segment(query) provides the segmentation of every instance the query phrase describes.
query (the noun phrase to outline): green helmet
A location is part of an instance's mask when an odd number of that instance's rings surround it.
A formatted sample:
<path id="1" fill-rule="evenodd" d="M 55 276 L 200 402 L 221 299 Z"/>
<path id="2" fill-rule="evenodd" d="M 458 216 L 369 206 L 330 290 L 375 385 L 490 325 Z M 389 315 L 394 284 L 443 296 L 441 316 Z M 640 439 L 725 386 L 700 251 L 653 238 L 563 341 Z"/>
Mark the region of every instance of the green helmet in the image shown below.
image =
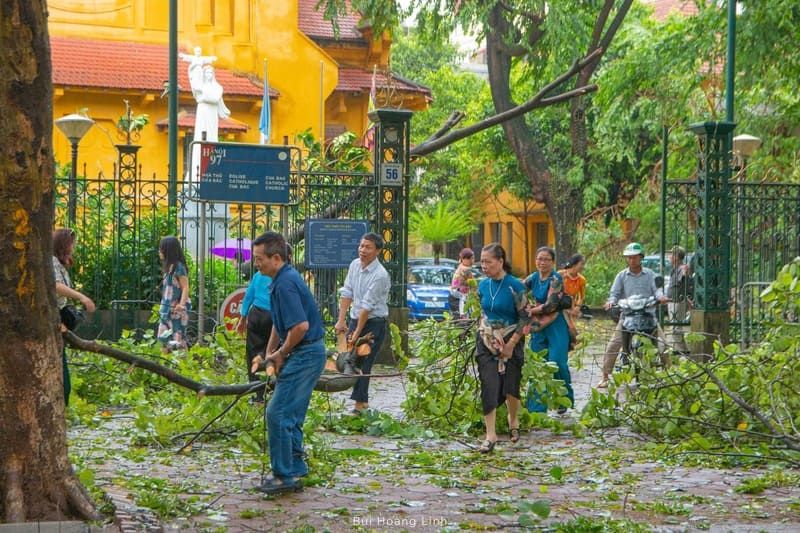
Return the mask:
<path id="1" fill-rule="evenodd" d="M 634 256 L 639 255 L 644 256 L 644 249 L 641 244 L 636 242 L 632 242 L 626 246 L 623 252 L 623 256 Z"/>

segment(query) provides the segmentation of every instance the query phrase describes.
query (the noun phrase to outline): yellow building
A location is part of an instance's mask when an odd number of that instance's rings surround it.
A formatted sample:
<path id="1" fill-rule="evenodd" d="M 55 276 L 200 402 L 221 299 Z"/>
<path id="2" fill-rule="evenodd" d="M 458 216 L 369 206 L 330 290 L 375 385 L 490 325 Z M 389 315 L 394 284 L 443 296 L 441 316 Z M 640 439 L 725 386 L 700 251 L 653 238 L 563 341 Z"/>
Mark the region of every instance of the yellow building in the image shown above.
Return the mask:
<path id="1" fill-rule="evenodd" d="M 417 110 L 424 109 L 430 100 L 430 90 L 407 80 L 386 75 L 391 43 L 388 34 L 375 36 L 355 13 L 339 20 L 340 34 L 336 37 L 331 26 L 314 8 L 316 0 L 196 0 L 178 2 L 178 39 L 180 51 L 188 54 L 199 45 L 204 55 L 218 56 L 214 66 L 232 117 L 220 121 L 220 140 L 259 143 L 258 126 L 262 103 L 264 60 L 268 63 L 272 123 L 270 143 L 293 143 L 297 134 L 308 129 L 318 138 L 351 131 L 360 136 L 366 130 L 368 102 L 374 71 L 378 104 Z M 86 166 L 88 176 L 111 175 L 116 156 L 115 144 L 126 142 L 115 126 L 124 113 L 127 99 L 135 115 L 148 114 L 150 122 L 134 142 L 140 145 L 139 160 L 143 175 L 166 179 L 168 162 L 166 82 L 168 78 L 168 2 L 161 0 L 60 0 L 48 3 L 53 66 L 54 118 L 81 111 L 97 122 L 80 143 L 79 168 Z M 190 92 L 186 62 L 179 61 L 179 137 L 181 166 L 193 135 L 195 102 Z M 62 163 L 70 160 L 70 145 L 62 134 L 54 132 L 55 158 Z"/>
<path id="2" fill-rule="evenodd" d="M 505 191 L 498 195 L 485 198 L 483 202 L 483 218 L 476 233 L 472 237 L 472 246 L 476 248 L 492 242 L 498 242 L 504 247 L 509 257 L 514 275 L 525 276 L 535 270 L 535 253 L 540 246 L 554 246 L 555 240 L 554 230 L 545 206 L 532 200 L 522 202 Z"/>

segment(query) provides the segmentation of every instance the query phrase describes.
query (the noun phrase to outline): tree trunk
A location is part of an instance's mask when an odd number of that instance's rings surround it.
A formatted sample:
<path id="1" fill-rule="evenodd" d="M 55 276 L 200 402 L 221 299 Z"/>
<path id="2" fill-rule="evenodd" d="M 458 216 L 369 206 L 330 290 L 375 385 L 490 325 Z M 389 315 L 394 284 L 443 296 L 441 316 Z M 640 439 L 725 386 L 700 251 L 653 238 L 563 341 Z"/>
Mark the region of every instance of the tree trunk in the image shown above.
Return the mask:
<path id="1" fill-rule="evenodd" d="M 577 243 L 576 234 L 579 221 L 582 215 L 582 202 L 574 202 L 575 198 L 582 196 L 579 190 L 573 190 L 566 181 L 554 178 L 540 146 L 534 139 L 532 132 L 526 123 L 524 117 L 516 117 L 502 123 L 506 137 L 514 152 L 523 171 L 531 182 L 534 200 L 544 204 L 554 227 L 559 262 L 563 261 L 575 251 Z M 516 106 L 511 98 L 510 86 L 511 56 L 505 52 L 502 42 L 510 28 L 499 5 L 494 8 L 489 21 L 490 30 L 487 36 L 487 58 L 490 86 L 495 107 L 499 113 Z"/>
<path id="2" fill-rule="evenodd" d="M 547 207 L 554 225 L 556 240 L 557 261 L 559 266 L 565 262 L 578 251 L 577 229 L 584 213 L 583 208 L 583 197 L 581 189 L 568 185 L 563 179 L 552 184 L 551 204 Z"/>
<path id="3" fill-rule="evenodd" d="M 0 155 L 0 265 L 0 344 L 3 348 L 0 364 L 0 517 L 7 522 L 95 517 L 94 507 L 72 472 L 67 455 L 62 376 L 61 341 L 57 323 L 54 282 L 51 262 L 52 250 L 51 234 L 53 221 L 52 91 L 49 41 L 44 0 L 3 0 L 0 7 L 0 137 L 4 140 Z"/>

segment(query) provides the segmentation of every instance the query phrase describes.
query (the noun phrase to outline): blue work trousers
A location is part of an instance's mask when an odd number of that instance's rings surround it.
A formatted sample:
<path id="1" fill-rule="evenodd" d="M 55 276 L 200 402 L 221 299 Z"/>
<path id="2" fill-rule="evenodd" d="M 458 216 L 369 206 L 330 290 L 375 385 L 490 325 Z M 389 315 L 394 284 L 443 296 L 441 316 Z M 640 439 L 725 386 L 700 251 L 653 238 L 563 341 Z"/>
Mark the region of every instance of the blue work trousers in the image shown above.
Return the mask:
<path id="1" fill-rule="evenodd" d="M 326 358 L 325 343 L 321 340 L 298 347 L 293 350 L 281 370 L 277 379 L 275 389 L 266 411 L 270 459 L 273 475 L 281 480 L 305 476 L 308 472 L 303 449 L 303 426 L 313 389 L 323 371 Z"/>
<path id="2" fill-rule="evenodd" d="M 568 363 L 569 339 L 569 332 L 567 323 L 561 311 L 555 321 L 541 331 L 533 333 L 530 342 L 530 347 L 533 352 L 539 352 L 547 348 L 547 361 L 557 363 L 558 369 L 554 375 L 556 379 L 562 380 L 566 387 L 570 403 L 574 408 L 574 395 Z M 532 391 L 528 396 L 526 406 L 529 412 L 546 412 L 548 407 L 540 401 L 538 393 Z"/>

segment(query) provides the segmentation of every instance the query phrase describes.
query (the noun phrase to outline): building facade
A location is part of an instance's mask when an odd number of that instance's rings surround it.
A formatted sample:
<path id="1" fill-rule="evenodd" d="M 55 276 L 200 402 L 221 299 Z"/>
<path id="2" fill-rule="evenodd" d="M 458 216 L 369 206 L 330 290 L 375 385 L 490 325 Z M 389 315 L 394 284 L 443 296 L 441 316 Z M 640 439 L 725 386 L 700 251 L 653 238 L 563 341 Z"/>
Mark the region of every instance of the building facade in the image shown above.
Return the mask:
<path id="1" fill-rule="evenodd" d="M 178 2 L 178 51 L 189 54 L 198 46 L 206 56 L 216 56 L 216 76 L 224 90 L 224 100 L 232 115 L 220 121 L 220 141 L 260 143 L 258 127 L 262 104 L 264 65 L 266 59 L 270 91 L 272 144 L 294 143 L 297 134 L 308 130 L 318 139 L 350 131 L 361 137 L 367 127 L 367 112 L 374 74 L 378 104 L 423 110 L 431 99 L 429 89 L 387 74 L 391 42 L 388 34 L 374 36 L 368 24 L 353 12 L 339 20 L 339 33 L 315 10 L 316 0 L 293 0 L 278 2 L 263 0 L 196 0 Z M 61 0 L 48 4 L 53 67 L 54 119 L 80 111 L 96 121 L 80 144 L 78 173 L 111 175 L 117 157 L 114 145 L 127 141 L 117 128 L 118 121 L 126 115 L 126 100 L 134 116 L 148 115 L 149 122 L 135 137 L 143 174 L 166 178 L 168 159 L 168 110 L 165 90 L 168 77 L 168 2 L 161 0 Z M 180 158 L 184 161 L 193 135 L 195 102 L 190 90 L 186 62 L 178 62 Z M 58 132 L 54 132 L 55 159 L 62 163 L 70 161 L 70 143 Z"/>

